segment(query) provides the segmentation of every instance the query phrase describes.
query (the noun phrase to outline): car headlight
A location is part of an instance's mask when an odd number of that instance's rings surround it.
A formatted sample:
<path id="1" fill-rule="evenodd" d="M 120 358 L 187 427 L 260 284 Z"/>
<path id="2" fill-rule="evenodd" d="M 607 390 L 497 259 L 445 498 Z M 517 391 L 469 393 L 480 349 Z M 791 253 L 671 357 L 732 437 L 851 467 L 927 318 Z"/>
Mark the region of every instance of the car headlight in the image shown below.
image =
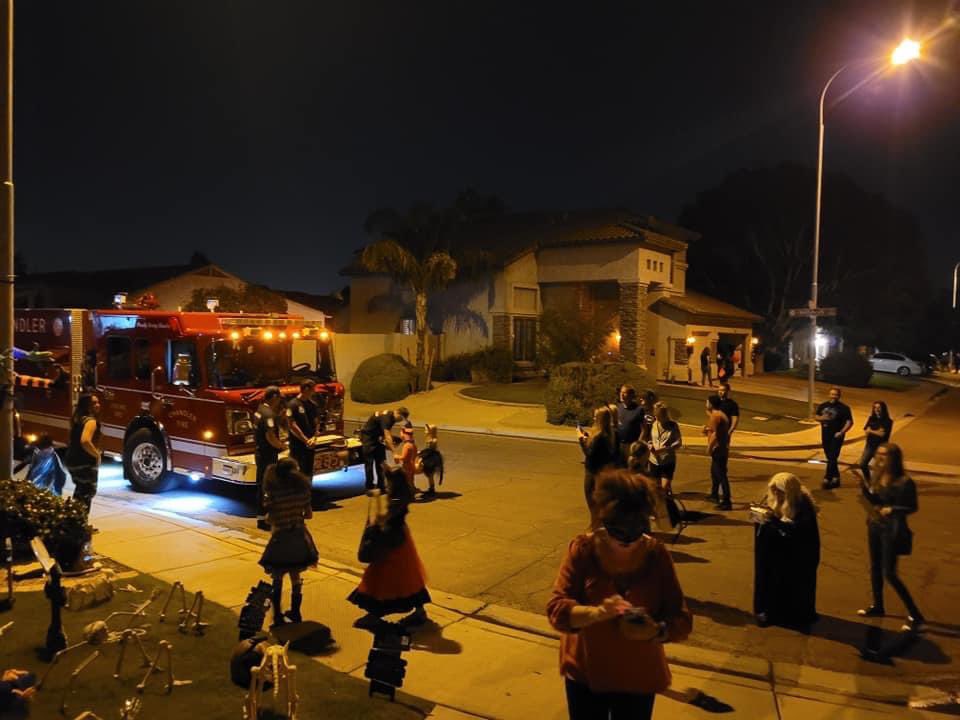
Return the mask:
<path id="1" fill-rule="evenodd" d="M 238 435 L 252 432 L 254 428 L 253 418 L 250 412 L 244 409 L 236 409 L 228 408 L 226 411 L 226 420 L 228 433 L 234 435 Z"/>

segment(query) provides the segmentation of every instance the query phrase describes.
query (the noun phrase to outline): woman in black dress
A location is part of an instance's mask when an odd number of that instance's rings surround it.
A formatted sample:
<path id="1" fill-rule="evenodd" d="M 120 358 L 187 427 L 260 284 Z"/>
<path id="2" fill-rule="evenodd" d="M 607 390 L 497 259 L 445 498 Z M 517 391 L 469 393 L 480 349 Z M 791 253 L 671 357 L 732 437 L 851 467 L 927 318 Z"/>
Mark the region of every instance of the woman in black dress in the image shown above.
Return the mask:
<path id="1" fill-rule="evenodd" d="M 777 472 L 770 480 L 766 500 L 767 511 L 764 522 L 758 523 L 755 538 L 755 570 L 754 611 L 759 626 L 773 624 L 806 630 L 817 618 L 816 605 L 817 572 L 820 559 L 820 543 L 816 506 L 811 495 L 794 474 Z"/>
<path id="2" fill-rule="evenodd" d="M 872 411 L 864 426 L 865 436 L 865 442 L 863 451 L 858 463 L 865 480 L 869 483 L 871 479 L 869 465 L 881 444 L 889 442 L 893 424 L 886 403 L 882 401 L 874 401 Z"/>
<path id="3" fill-rule="evenodd" d="M 881 617 L 885 615 L 883 592 L 884 579 L 894 589 L 907 609 L 908 617 L 902 629 L 911 633 L 923 630 L 924 618 L 905 585 L 897 574 L 897 559 L 899 555 L 909 555 L 912 551 L 912 534 L 907 523 L 907 516 L 918 510 L 917 487 L 905 472 L 902 449 L 896 444 L 886 443 L 879 446 L 875 456 L 877 473 L 872 484 L 861 478 L 861 490 L 869 506 L 867 522 L 871 573 L 872 605 L 857 612 L 862 617 Z"/>
<path id="4" fill-rule="evenodd" d="M 311 481 L 299 469 L 297 462 L 290 458 L 284 458 L 267 468 L 264 480 L 264 505 L 271 528 L 271 536 L 259 563 L 273 578 L 272 601 L 274 616 L 274 626 L 292 622 L 301 623 L 302 584 L 301 573 L 318 562 L 319 556 L 313 540 L 304 522 L 312 516 L 311 493 Z M 282 588 L 284 575 L 289 575 L 291 583 L 291 610 L 285 614 L 282 610 Z"/>

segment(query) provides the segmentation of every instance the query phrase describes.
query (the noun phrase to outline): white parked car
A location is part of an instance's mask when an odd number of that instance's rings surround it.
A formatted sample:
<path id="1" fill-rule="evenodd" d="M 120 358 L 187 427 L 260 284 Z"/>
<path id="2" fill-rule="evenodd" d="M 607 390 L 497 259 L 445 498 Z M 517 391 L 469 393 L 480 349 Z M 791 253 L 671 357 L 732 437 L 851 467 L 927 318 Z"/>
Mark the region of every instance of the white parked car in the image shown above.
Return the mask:
<path id="1" fill-rule="evenodd" d="M 895 373 L 904 377 L 912 375 L 920 376 L 925 374 L 926 369 L 923 364 L 901 353 L 881 352 L 877 352 L 870 358 L 870 362 L 875 372 L 882 372 Z"/>

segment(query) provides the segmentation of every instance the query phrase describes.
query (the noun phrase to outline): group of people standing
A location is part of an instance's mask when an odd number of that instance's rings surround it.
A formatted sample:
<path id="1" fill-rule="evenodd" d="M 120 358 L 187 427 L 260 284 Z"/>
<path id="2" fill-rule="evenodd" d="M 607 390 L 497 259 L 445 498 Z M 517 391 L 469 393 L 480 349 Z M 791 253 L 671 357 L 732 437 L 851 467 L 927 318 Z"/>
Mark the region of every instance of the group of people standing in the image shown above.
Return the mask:
<path id="1" fill-rule="evenodd" d="M 738 345 L 727 352 L 723 352 L 718 348 L 716 355 L 716 377 L 719 383 L 725 383 L 742 369 L 743 357 L 742 345 Z M 700 385 L 713 387 L 713 378 L 711 366 L 711 353 L 710 346 L 705 346 L 699 356 L 701 375 Z"/>

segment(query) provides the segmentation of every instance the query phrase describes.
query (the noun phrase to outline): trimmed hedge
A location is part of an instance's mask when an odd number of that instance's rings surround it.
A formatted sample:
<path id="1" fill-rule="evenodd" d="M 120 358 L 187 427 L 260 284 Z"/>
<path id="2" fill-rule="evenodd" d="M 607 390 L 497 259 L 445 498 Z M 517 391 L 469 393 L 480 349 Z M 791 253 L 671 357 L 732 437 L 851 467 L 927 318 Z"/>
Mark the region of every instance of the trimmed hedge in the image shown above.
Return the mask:
<path id="1" fill-rule="evenodd" d="M 434 367 L 433 378 L 442 381 L 471 382 L 471 371 L 475 370 L 487 375 L 491 382 L 511 382 L 513 378 L 513 363 L 512 354 L 506 349 L 490 347 L 473 353 L 464 353 L 450 356 Z"/>
<path id="2" fill-rule="evenodd" d="M 547 422 L 557 425 L 592 424 L 594 410 L 604 404 L 616 401 L 619 387 L 624 384 L 633 385 L 640 393 L 649 383 L 645 371 L 635 364 L 627 362 L 615 363 L 577 363 L 560 364 L 552 370 L 545 395 L 546 415 Z"/>
<path id="3" fill-rule="evenodd" d="M 380 354 L 364 360 L 358 367 L 350 385 L 351 399 L 356 402 L 380 404 L 401 400 L 413 392 L 416 382 L 416 369 L 398 354 Z"/>
<path id="4" fill-rule="evenodd" d="M 853 350 L 830 354 L 821 361 L 820 366 L 821 375 L 824 381 L 839 385 L 854 387 L 867 387 L 873 374 L 873 369 L 868 359 Z"/>

